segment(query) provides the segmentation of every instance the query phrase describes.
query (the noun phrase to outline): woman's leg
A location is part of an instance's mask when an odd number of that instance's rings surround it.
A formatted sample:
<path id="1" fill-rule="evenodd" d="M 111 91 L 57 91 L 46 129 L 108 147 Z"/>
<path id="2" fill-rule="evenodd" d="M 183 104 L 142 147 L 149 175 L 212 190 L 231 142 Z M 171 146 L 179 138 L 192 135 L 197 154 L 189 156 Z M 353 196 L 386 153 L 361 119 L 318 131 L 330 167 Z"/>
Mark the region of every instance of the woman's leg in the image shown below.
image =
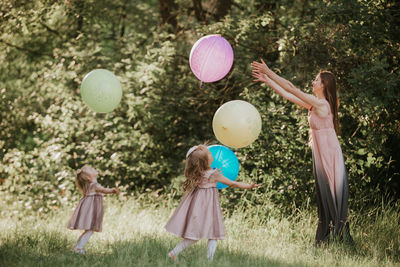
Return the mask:
<path id="1" fill-rule="evenodd" d="M 329 242 L 331 234 L 331 230 L 333 218 L 336 218 L 337 210 L 335 202 L 333 199 L 332 192 L 329 185 L 328 180 L 327 174 L 322 165 L 321 160 L 319 154 L 313 151 L 312 155 L 313 159 L 313 172 L 315 181 L 316 197 L 318 209 L 318 225 L 316 233 L 315 242 L 317 244 Z"/>
<path id="2" fill-rule="evenodd" d="M 207 249 L 207 259 L 209 260 L 213 260 L 214 255 L 216 248 L 217 244 L 217 240 L 211 239 L 208 240 Z"/>
<path id="3" fill-rule="evenodd" d="M 189 246 L 193 244 L 199 240 L 193 240 L 184 238 L 172 251 L 170 251 L 168 256 L 171 257 L 177 257 L 179 253 Z"/>
<path id="4" fill-rule="evenodd" d="M 343 159 L 342 172 L 343 174 L 341 178 L 340 176 L 336 179 L 342 179 L 341 186 L 336 188 L 336 193 L 339 205 L 338 206 L 338 217 L 335 222 L 335 235 L 337 235 L 339 239 L 344 241 L 354 246 L 354 241 L 351 236 L 349 226 L 349 222 L 347 221 L 348 217 L 348 201 L 349 193 L 348 182 L 348 178 Z"/>

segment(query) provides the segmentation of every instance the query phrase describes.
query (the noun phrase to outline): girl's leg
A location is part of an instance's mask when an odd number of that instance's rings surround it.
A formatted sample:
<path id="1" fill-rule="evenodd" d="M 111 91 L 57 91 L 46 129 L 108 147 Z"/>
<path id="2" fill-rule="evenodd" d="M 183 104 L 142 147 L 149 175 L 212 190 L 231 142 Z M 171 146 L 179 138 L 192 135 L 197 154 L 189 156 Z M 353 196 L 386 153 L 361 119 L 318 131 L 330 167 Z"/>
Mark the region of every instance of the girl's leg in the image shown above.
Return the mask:
<path id="1" fill-rule="evenodd" d="M 79 237 L 76 244 L 73 249 L 75 252 L 79 252 L 79 249 L 77 248 L 80 241 L 82 237 L 86 234 L 87 230 L 83 231 L 81 235 Z"/>
<path id="2" fill-rule="evenodd" d="M 216 248 L 217 244 L 217 240 L 211 239 L 208 240 L 207 249 L 207 259 L 209 260 L 213 260 L 214 255 Z"/>
<path id="3" fill-rule="evenodd" d="M 172 251 L 170 251 L 168 256 L 172 258 L 177 257 L 179 253 L 189 246 L 193 244 L 199 240 L 193 240 L 184 238 Z"/>
<path id="4" fill-rule="evenodd" d="M 76 247 L 83 236 L 87 231 L 86 229 L 83 233 L 82 231 L 82 233 L 79 237 L 77 241 L 77 243 L 75 247 L 76 249 Z"/>
<path id="5" fill-rule="evenodd" d="M 93 233 L 93 231 L 87 230 L 80 236 L 80 238 L 78 240 L 76 247 L 77 249 L 82 250 L 85 245 L 86 244 Z"/>

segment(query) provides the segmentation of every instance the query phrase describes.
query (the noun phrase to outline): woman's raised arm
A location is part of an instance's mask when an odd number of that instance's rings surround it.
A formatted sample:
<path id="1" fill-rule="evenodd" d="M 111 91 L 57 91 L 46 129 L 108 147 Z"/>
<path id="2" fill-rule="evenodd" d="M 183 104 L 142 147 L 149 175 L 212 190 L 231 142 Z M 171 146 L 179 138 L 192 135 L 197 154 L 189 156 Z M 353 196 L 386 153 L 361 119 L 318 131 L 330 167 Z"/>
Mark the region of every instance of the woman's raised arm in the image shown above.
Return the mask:
<path id="1" fill-rule="evenodd" d="M 314 107 L 316 112 L 319 116 L 323 117 L 327 115 L 329 111 L 325 101 L 322 100 L 311 94 L 308 94 L 295 87 L 291 82 L 283 78 L 274 72 L 267 66 L 263 60 L 261 60 L 261 63 L 257 62 L 250 63 L 253 70 L 253 77 L 255 73 L 260 77 L 261 74 L 265 74 L 272 82 L 268 81 L 268 85 L 281 95 L 287 99 L 299 105 L 308 109 Z M 286 98 L 283 93 L 281 93 L 273 87 L 274 83 L 277 86 L 294 96 L 292 98 L 290 95 L 290 99 Z"/>
<path id="2" fill-rule="evenodd" d="M 253 81 L 259 82 L 263 82 L 267 84 L 269 86 L 276 92 L 284 98 L 291 102 L 296 104 L 301 107 L 308 109 L 312 108 L 311 107 L 311 106 L 294 95 L 285 90 L 274 81 L 266 75 L 263 73 L 253 71 L 252 76 L 257 79 Z"/>

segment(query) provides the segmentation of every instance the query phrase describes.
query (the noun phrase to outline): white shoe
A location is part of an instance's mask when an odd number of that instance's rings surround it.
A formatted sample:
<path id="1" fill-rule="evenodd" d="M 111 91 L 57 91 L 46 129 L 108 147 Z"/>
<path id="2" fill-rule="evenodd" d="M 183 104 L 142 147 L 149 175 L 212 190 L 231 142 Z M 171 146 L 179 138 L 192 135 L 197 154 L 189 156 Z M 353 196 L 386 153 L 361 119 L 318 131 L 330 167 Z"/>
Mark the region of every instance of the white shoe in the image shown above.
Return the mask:
<path id="1" fill-rule="evenodd" d="M 76 253 L 81 254 L 86 254 L 86 252 L 82 249 L 76 247 L 72 250 Z"/>

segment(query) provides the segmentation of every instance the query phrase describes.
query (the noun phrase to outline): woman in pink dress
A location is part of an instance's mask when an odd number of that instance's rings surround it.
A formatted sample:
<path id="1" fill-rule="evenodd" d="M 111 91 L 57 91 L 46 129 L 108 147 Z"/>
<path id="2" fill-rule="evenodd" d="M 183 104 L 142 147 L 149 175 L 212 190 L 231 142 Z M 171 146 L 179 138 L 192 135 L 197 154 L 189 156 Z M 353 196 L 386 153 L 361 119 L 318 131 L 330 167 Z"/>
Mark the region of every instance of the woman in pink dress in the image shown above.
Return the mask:
<path id="1" fill-rule="evenodd" d="M 348 180 L 341 148 L 337 136 L 339 129 L 337 88 L 335 78 L 331 72 L 325 71 L 320 72 L 312 83 L 314 96 L 303 92 L 297 88 L 290 82 L 275 73 L 261 60 L 261 63 L 255 61 L 251 65 L 255 81 L 264 82 L 280 95 L 284 98 L 300 106 L 309 110 L 309 116 L 308 118 L 312 135 L 312 147 L 313 165 L 316 189 L 319 220 L 315 239 L 316 243 L 324 242 L 329 240 L 331 236 L 353 243 L 349 229 L 349 224 L 347 220 L 348 214 Z"/>
<path id="2" fill-rule="evenodd" d="M 219 201 L 219 194 L 216 186 L 218 181 L 232 187 L 247 189 L 258 188 L 261 186 L 255 183 L 249 184 L 232 181 L 226 178 L 217 170 L 210 168 L 213 161 L 213 156 L 206 146 L 202 145 L 192 147 L 187 153 L 186 160 L 185 175 L 186 179 L 182 187 L 185 194 L 180 203 L 164 228 L 172 234 L 184 238 L 168 255 L 174 261 L 179 253 L 187 247 L 201 239 L 208 239 L 207 252 L 207 258 L 212 261 L 217 244 L 217 240 L 224 239 L 225 233 L 222 214 Z"/>

